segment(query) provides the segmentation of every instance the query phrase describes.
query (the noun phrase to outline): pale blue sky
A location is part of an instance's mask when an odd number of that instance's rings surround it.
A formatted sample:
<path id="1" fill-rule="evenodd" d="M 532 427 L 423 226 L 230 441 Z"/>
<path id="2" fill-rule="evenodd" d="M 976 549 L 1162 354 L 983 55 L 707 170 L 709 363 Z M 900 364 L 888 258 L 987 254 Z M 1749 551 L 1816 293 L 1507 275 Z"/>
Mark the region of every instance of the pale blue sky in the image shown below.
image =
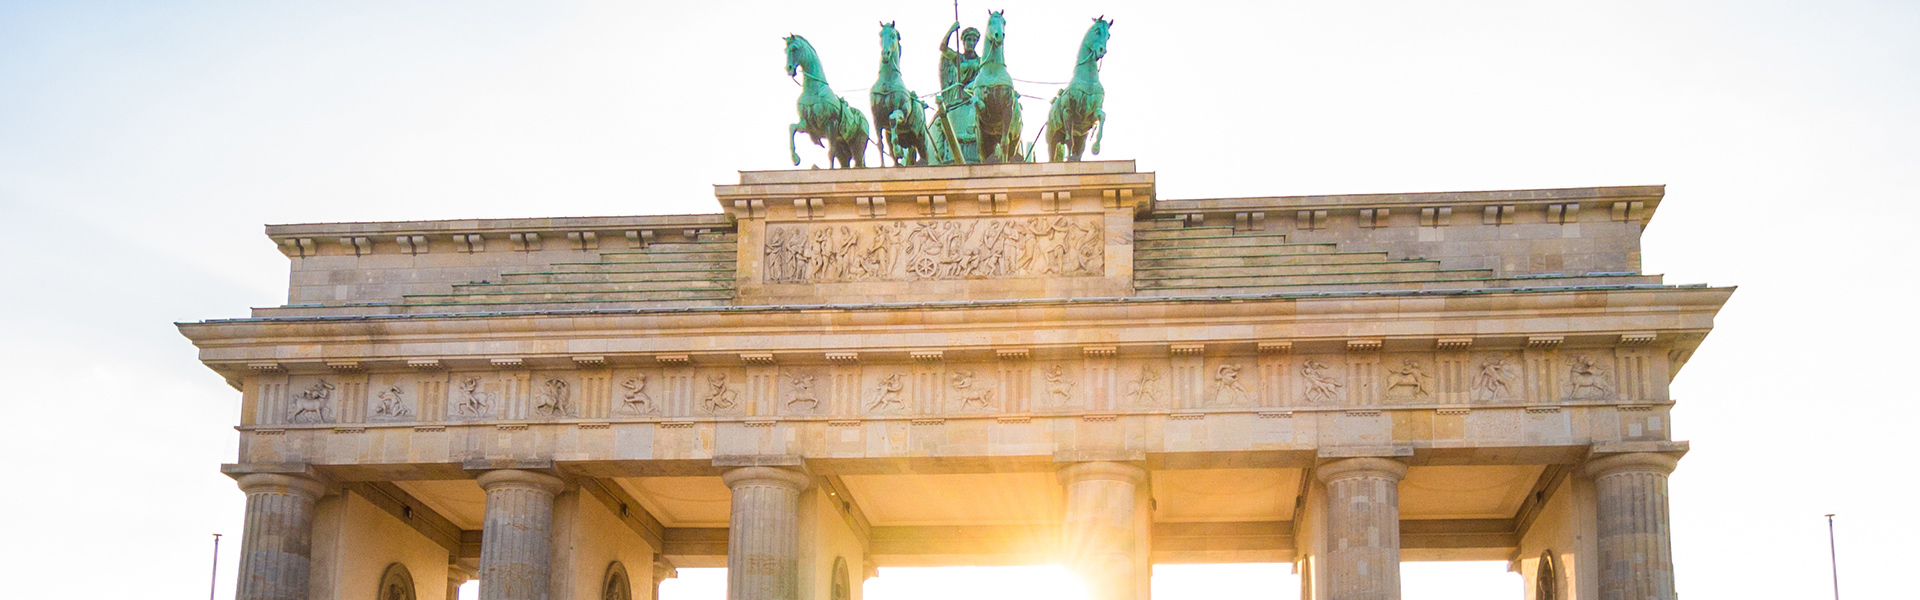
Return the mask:
<path id="1" fill-rule="evenodd" d="M 783 168 L 796 88 L 782 71 L 781 35 L 800 32 L 820 49 L 834 88 L 859 91 L 873 81 L 878 20 L 901 23 L 910 85 L 931 92 L 935 41 L 951 18 L 951 3 L 689 3 L 672 7 L 521 2 L 0 3 L 0 335 L 8 482 L 0 503 L 0 597 L 196 597 L 205 592 L 209 532 L 240 533 L 242 496 L 216 467 L 233 459 L 238 396 L 202 366 L 170 322 L 239 316 L 283 301 L 287 262 L 261 233 L 262 223 L 716 211 L 709 185 L 733 181 L 735 170 Z M 1920 531 L 1905 465 L 1916 425 L 1913 229 L 1920 224 L 1920 4 L 1895 2 L 1343 3 L 1101 2 L 961 6 L 975 25 L 989 8 L 1007 8 L 1010 70 L 1023 80 L 1062 81 L 1090 16 L 1116 18 L 1104 77 L 1111 121 L 1102 158 L 1128 158 L 1157 173 L 1162 198 L 1667 184 L 1668 196 L 1645 239 L 1645 268 L 1674 282 L 1741 286 L 1707 342 L 1675 383 L 1675 435 L 1695 444 L 1671 482 L 1679 591 L 1687 598 L 1823 598 L 1829 593 L 1824 512 L 1839 512 L 1842 578 L 1850 597 L 1915 597 L 1909 579 Z M 1158 598 L 1291 598 L 1296 588 L 1282 566 L 1164 570 Z M 1501 565 L 1409 565 L 1407 599 L 1518 597 Z M 876 600 L 1011 578 L 899 573 L 868 584 Z M 718 600 L 693 574 L 670 600 Z"/>

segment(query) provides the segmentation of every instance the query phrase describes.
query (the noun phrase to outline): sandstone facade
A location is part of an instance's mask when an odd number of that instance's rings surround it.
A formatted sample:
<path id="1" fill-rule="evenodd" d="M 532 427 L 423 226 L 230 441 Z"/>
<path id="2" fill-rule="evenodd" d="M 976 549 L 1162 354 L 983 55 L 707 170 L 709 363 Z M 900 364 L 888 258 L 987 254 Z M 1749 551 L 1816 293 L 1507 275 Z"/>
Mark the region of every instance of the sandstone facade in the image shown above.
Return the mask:
<path id="1" fill-rule="evenodd" d="M 1669 285 L 1639 269 L 1639 235 L 1663 198 L 1661 187 L 1187 200 L 1156 199 L 1153 175 L 1121 162 L 762 172 L 716 188 L 719 215 L 288 225 L 267 228 L 293 265 L 289 303 L 239 319 L 181 324 L 207 366 L 227 377 L 243 398 L 239 460 L 225 468 L 250 494 L 242 598 L 348 598 L 401 578 L 433 598 L 477 573 L 485 598 L 643 598 L 677 566 L 731 566 L 730 596 L 740 600 L 854 600 L 875 566 L 1062 563 L 1083 576 L 1097 598 L 1146 598 L 1152 563 L 1295 562 L 1308 598 L 1398 598 L 1398 560 L 1505 559 L 1529 576 L 1529 598 L 1673 597 L 1664 481 L 1687 444 L 1671 439 L 1669 383 L 1710 329 L 1731 288 Z"/>

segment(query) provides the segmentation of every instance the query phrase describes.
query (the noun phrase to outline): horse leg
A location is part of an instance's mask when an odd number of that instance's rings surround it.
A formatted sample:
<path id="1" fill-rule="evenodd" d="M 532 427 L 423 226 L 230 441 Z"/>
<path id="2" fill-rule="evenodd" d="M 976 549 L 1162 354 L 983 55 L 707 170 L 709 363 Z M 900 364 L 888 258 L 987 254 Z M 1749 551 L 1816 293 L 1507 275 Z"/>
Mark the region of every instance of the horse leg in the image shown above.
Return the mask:
<path id="1" fill-rule="evenodd" d="M 1104 132 L 1104 125 L 1106 120 L 1103 108 L 1096 108 L 1095 112 L 1097 120 L 1096 137 L 1091 149 L 1092 153 L 1096 156 L 1100 154 L 1100 147 Z"/>
<path id="2" fill-rule="evenodd" d="M 797 153 L 797 147 L 795 141 L 798 132 L 805 131 L 807 125 L 803 122 L 790 125 L 790 152 L 793 165 L 797 166 L 802 162 Z"/>

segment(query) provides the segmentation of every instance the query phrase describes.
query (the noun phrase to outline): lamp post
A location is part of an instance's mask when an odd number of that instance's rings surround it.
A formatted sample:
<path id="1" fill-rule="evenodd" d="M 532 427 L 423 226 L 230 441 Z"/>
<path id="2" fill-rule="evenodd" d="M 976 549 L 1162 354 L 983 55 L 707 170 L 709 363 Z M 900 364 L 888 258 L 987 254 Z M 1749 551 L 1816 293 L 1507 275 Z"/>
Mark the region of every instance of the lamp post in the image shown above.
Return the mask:
<path id="1" fill-rule="evenodd" d="M 1825 514 L 1829 527 L 1830 557 L 1835 600 L 1839 600 L 1839 592 L 1837 568 L 1837 554 L 1836 545 L 1834 539 L 1834 527 L 1833 520 L 1834 514 Z"/>
<path id="2" fill-rule="evenodd" d="M 213 558 L 212 571 L 209 595 L 209 600 L 214 600 L 217 588 L 218 553 L 219 543 L 222 534 L 213 533 Z"/>

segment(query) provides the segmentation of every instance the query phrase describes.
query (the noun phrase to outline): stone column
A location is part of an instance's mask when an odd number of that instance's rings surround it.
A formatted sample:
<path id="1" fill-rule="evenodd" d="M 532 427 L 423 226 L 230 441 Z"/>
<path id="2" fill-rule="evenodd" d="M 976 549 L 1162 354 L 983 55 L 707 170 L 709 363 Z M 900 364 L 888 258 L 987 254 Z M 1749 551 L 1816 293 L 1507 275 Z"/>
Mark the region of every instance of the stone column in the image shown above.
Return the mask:
<path id="1" fill-rule="evenodd" d="M 237 600 L 306 600 L 309 596 L 312 538 L 315 503 L 324 491 L 324 485 L 301 475 L 255 473 L 237 478 L 238 486 L 247 494 L 246 517 L 242 541 L 242 554 L 237 585 Z"/>
<path id="2" fill-rule="evenodd" d="M 1317 475 L 1327 488 L 1327 544 L 1326 559 L 1332 600 L 1398 600 L 1401 596 L 1398 485 L 1408 469 L 1405 464 L 1392 459 L 1364 457 L 1335 460 L 1319 466 Z"/>
<path id="3" fill-rule="evenodd" d="M 723 474 L 723 481 L 732 491 L 728 551 L 728 600 L 797 600 L 799 494 L 810 485 L 809 477 L 797 472 L 778 468 L 754 466 L 731 469 Z"/>
<path id="4" fill-rule="evenodd" d="M 554 499 L 564 485 L 558 477 L 530 471 L 504 469 L 484 472 L 477 480 L 486 494 L 480 563 L 480 599 L 485 600 L 545 600 L 550 597 L 551 539 Z"/>
<path id="5" fill-rule="evenodd" d="M 1137 466 L 1114 462 L 1083 462 L 1069 465 L 1060 474 L 1066 486 L 1066 511 L 1063 519 L 1062 548 L 1067 568 L 1080 577 L 1087 588 L 1090 600 L 1142 600 L 1136 558 L 1140 540 L 1136 536 L 1137 490 L 1147 482 L 1147 471 Z"/>
<path id="6" fill-rule="evenodd" d="M 1606 456 L 1588 462 L 1587 471 L 1596 485 L 1601 598 L 1629 598 L 1635 600 L 1673 600 L 1675 596 L 1668 513 L 1667 477 L 1677 467 L 1677 459 L 1667 455 L 1652 453 L 1625 453 Z"/>

